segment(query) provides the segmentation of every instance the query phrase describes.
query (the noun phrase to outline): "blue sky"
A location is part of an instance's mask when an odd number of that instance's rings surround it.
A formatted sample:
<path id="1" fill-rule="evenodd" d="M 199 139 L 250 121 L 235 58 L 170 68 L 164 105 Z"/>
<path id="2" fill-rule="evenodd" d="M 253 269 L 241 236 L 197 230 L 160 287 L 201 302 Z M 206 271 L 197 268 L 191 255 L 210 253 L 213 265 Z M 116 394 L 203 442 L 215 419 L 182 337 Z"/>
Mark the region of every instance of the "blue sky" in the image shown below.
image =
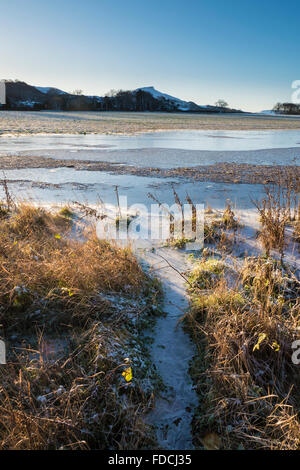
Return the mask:
<path id="1" fill-rule="evenodd" d="M 71 0 L 5 0 L 1 2 L 0 55 L 0 78 L 19 79 L 40 86 L 54 86 L 69 91 L 80 88 L 87 94 L 103 94 L 111 89 L 130 89 L 152 85 L 159 90 L 187 100 L 192 100 L 200 104 L 212 104 L 219 98 L 225 99 L 232 106 L 252 111 L 272 108 L 276 102 L 291 100 L 291 82 L 300 78 L 300 4 L 299 0 L 146 0 Z"/>

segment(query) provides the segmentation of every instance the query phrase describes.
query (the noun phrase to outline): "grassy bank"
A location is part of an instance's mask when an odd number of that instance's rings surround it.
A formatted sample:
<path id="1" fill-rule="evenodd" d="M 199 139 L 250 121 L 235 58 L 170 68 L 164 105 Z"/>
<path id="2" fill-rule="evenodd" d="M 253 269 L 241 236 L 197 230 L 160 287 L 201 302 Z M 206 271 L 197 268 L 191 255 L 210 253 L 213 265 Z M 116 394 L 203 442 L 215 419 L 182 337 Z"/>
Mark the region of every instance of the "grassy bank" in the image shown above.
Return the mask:
<path id="1" fill-rule="evenodd" d="M 144 414 L 151 406 L 154 391 L 159 382 L 148 355 L 146 342 L 141 336 L 144 324 L 153 321 L 157 311 L 155 307 L 159 302 L 159 286 L 143 272 L 131 252 L 98 240 L 92 227 L 83 234 L 79 242 L 74 236 L 71 210 L 64 210 L 55 214 L 27 205 L 15 206 L 9 198 L 8 203 L 1 206 L 0 232 L 0 319 L 2 334 L 7 350 L 7 364 L 0 367 L 0 449 L 135 449 L 153 446 L 153 434 L 143 421 Z"/>
<path id="2" fill-rule="evenodd" d="M 299 220 L 298 202 L 293 206 L 287 203 L 299 196 L 299 188 L 288 195 L 286 188 L 266 188 L 266 199 L 257 204 L 262 228 L 256 235 L 256 243 L 266 253 L 253 256 L 234 257 L 238 249 L 239 237 L 234 241 L 229 254 L 226 246 L 222 256 L 216 256 L 215 250 L 220 254 L 212 238 L 210 248 L 205 249 L 200 259 L 196 259 L 189 276 L 189 286 L 191 298 L 191 308 L 183 320 L 197 347 L 197 353 L 191 366 L 191 372 L 199 397 L 199 406 L 193 421 L 194 441 L 196 448 L 221 449 L 282 449 L 291 450 L 300 448 L 300 419 L 299 366 L 293 360 L 293 342 L 299 339 L 300 315 L 300 287 L 299 270 L 290 267 L 285 261 L 286 250 L 289 245 L 286 234 L 289 227 L 293 228 L 292 240 L 297 239 Z"/>
<path id="3" fill-rule="evenodd" d="M 236 449 L 241 448 L 298 449 L 300 445 L 299 435 L 300 427 L 299 413 L 300 407 L 299 380 L 299 366 L 292 363 L 292 342 L 300 338 L 298 331 L 299 325 L 300 291 L 299 282 L 290 271 L 271 259 L 259 258 L 257 259 L 246 259 L 241 269 L 241 275 L 234 287 L 229 287 L 226 278 L 226 268 L 219 262 L 208 260 L 197 266 L 191 277 L 194 287 L 192 294 L 192 310 L 186 318 L 187 325 L 198 347 L 198 354 L 192 366 L 192 374 L 201 398 L 200 407 L 194 421 L 194 432 L 197 447 L 207 444 L 206 440 L 210 438 L 217 448 Z M 199 284 L 208 291 L 202 293 L 199 289 Z"/>

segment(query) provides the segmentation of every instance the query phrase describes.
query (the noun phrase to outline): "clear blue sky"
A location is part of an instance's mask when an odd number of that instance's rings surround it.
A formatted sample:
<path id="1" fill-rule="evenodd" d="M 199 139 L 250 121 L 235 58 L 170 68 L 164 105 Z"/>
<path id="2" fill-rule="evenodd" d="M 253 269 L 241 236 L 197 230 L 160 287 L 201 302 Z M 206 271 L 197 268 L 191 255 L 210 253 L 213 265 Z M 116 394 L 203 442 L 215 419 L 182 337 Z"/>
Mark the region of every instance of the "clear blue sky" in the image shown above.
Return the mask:
<path id="1" fill-rule="evenodd" d="M 291 82 L 300 78 L 300 0 L 86 0 L 2 0 L 0 7 L 1 20 L 0 77 L 18 79 L 40 86 L 54 86 L 69 91 L 80 88 L 87 94 L 103 94 L 111 89 L 130 89 L 152 85 L 161 91 L 202 104 L 211 104 L 221 97 L 232 106 L 250 110 L 270 109 L 277 101 L 291 100 Z"/>

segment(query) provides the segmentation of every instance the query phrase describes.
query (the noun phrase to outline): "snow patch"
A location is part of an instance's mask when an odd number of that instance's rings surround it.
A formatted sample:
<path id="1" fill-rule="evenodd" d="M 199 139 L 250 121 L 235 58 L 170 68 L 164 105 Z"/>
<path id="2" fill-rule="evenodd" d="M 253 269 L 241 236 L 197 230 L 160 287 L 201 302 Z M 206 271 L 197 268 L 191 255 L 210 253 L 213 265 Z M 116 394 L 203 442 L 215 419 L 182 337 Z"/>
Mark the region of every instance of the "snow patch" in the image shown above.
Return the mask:
<path id="1" fill-rule="evenodd" d="M 35 104 L 41 104 L 37 101 L 27 100 L 23 101 L 21 101 L 17 104 L 20 106 L 25 107 L 29 107 L 33 108 Z"/>
<path id="2" fill-rule="evenodd" d="M 135 91 L 144 91 L 151 94 L 154 98 L 159 99 L 164 98 L 171 101 L 174 101 L 181 104 L 187 104 L 187 102 L 167 94 L 161 92 L 157 90 L 152 86 L 148 87 L 139 88 Z"/>
<path id="3" fill-rule="evenodd" d="M 39 91 L 44 94 L 48 94 L 51 90 L 52 91 L 58 94 L 67 94 L 66 92 L 56 88 L 52 87 L 36 87 L 38 86 L 34 87 Z"/>
<path id="4" fill-rule="evenodd" d="M 270 115 L 274 115 L 279 114 L 274 112 L 276 111 L 270 110 L 264 110 L 259 113 L 261 114 Z"/>

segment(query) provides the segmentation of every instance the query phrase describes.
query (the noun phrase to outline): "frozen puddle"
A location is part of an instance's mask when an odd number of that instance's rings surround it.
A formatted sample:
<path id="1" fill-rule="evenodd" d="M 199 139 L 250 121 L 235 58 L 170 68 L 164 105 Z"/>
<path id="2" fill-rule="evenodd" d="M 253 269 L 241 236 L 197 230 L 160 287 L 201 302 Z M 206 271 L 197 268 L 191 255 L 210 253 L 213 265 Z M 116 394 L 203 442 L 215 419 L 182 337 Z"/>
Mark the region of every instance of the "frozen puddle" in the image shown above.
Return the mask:
<path id="1" fill-rule="evenodd" d="M 185 280 L 158 255 L 161 255 L 180 272 L 184 272 L 188 267 L 185 254 L 176 250 L 161 248 L 154 253 L 148 252 L 143 258 L 161 281 L 164 292 L 164 311 L 167 315 L 158 319 L 155 328 L 151 350 L 152 359 L 158 370 L 166 387 L 166 391 L 155 402 L 155 407 L 148 417 L 148 422 L 156 427 L 158 444 L 159 448 L 166 450 L 189 450 L 193 448 L 192 441 L 191 423 L 194 409 L 198 401 L 189 372 L 189 364 L 195 353 L 194 345 L 187 334 L 183 330 L 180 320 L 188 306 Z"/>

